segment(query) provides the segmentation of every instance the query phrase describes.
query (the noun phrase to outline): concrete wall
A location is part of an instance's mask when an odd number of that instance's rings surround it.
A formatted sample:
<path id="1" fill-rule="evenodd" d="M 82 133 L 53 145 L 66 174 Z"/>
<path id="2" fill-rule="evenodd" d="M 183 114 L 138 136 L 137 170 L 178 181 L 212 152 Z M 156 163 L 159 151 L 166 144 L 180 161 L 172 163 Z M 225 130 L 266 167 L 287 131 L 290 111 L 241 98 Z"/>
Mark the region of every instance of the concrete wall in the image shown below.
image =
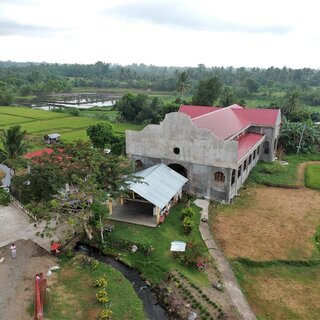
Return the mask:
<path id="1" fill-rule="evenodd" d="M 237 142 L 224 140 L 220 139 L 214 135 L 207 129 L 200 129 L 195 126 L 188 115 L 178 112 L 167 114 L 165 119 L 158 125 L 149 125 L 139 132 L 126 130 L 126 148 L 128 156 L 134 161 L 138 160 L 142 161 L 142 167 L 136 170 L 144 169 L 163 162 L 165 165 L 178 164 L 186 168 L 188 181 L 184 188 L 188 193 L 223 202 L 229 203 L 241 187 L 252 169 L 260 159 L 267 161 L 274 161 L 274 149 L 276 145 L 280 127 L 280 116 L 276 128 L 269 127 L 253 126 L 247 131 L 259 133 L 265 135 L 265 140 L 269 142 L 269 154 L 264 154 L 263 143 L 258 144 L 244 157 L 238 163 L 237 154 Z M 225 178 L 224 182 L 214 180 L 214 175 L 217 171 L 224 174 Z M 233 170 L 235 170 L 235 181 L 231 184 Z M 244 160 L 247 162 L 247 169 L 243 171 Z M 241 176 L 238 178 L 238 169 L 241 165 Z M 260 152 L 258 155 L 257 150 L 260 145 Z M 252 158 L 255 151 L 255 159 Z M 251 155 L 251 163 L 248 162 Z"/>
<path id="2" fill-rule="evenodd" d="M 149 125 L 141 131 L 126 131 L 126 150 L 128 155 L 139 155 L 143 157 L 170 159 L 175 162 L 184 162 L 196 164 L 212 165 L 214 164 L 223 167 L 228 167 L 234 165 L 237 161 L 237 142 L 233 141 L 226 141 L 215 136 L 208 129 L 199 129 L 193 124 L 189 116 L 183 113 L 174 112 L 167 114 L 165 119 L 158 125 Z M 179 151 L 175 153 L 174 150 Z"/>

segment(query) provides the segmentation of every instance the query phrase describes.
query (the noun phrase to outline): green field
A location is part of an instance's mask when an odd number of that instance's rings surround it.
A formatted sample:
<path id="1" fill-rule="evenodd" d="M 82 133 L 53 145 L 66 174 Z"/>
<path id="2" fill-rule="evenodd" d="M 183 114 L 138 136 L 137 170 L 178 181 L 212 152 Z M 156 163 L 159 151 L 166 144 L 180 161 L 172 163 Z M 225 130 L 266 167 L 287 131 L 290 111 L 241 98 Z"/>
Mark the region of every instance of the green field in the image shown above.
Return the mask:
<path id="1" fill-rule="evenodd" d="M 42 110 L 33 109 L 25 107 L 6 107 L 0 106 L 0 115 L 11 115 L 16 116 L 33 119 L 47 119 L 62 118 L 70 116 L 66 113 L 60 113 L 50 112 Z"/>
<path id="2" fill-rule="evenodd" d="M 320 165 L 318 164 L 308 164 L 305 171 L 305 184 L 308 188 L 320 190 Z"/>
<path id="3" fill-rule="evenodd" d="M 34 143 L 31 148 L 32 149 L 42 148 L 41 137 L 46 134 L 55 133 L 61 134 L 61 141 L 70 142 L 78 140 L 88 140 L 86 132 L 87 127 L 101 121 L 97 118 L 94 117 L 94 111 L 88 111 L 89 117 L 83 116 L 72 116 L 67 113 L 60 113 L 49 111 L 30 109 L 32 108 L 14 107 L 0 107 L 0 129 L 7 129 L 12 126 L 17 124 L 21 125 L 22 129 L 26 130 L 30 138 Z M 143 128 L 143 125 L 138 125 L 123 123 L 117 123 L 111 121 L 114 129 L 114 133 L 121 136 L 127 129 L 134 130 L 139 130 Z"/>

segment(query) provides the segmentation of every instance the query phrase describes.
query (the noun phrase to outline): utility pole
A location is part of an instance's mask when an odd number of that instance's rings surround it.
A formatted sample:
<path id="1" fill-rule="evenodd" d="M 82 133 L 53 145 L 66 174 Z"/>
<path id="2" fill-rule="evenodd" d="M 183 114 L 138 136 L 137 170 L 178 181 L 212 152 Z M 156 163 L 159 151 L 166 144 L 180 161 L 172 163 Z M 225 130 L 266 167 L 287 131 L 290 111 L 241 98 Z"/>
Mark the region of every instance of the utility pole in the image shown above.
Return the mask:
<path id="1" fill-rule="evenodd" d="M 299 144 L 297 150 L 297 154 L 298 154 L 300 150 L 303 137 L 306 126 L 306 123 L 305 123 L 301 134 Z"/>

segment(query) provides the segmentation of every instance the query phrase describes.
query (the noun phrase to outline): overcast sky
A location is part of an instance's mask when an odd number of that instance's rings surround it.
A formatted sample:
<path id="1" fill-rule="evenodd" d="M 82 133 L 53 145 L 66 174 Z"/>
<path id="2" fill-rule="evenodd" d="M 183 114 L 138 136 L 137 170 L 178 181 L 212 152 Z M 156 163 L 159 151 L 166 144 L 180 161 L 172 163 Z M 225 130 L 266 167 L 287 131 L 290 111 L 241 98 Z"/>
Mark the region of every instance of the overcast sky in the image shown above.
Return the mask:
<path id="1" fill-rule="evenodd" d="M 319 68 L 320 46 L 320 0 L 314 0 L 149 0 L 0 0 L 0 60 L 70 63 L 93 63 L 99 61 L 124 64 L 139 63 L 173 66 L 196 66 L 201 63 L 207 66 L 283 67 L 300 68 L 304 67 Z"/>

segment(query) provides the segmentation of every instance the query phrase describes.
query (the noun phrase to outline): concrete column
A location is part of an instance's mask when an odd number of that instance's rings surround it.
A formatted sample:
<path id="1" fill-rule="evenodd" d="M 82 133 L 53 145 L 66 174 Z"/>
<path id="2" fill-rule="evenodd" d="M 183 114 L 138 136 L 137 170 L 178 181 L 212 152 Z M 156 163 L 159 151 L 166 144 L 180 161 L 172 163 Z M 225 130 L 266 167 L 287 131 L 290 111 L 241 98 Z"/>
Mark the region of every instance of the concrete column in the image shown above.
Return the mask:
<path id="1" fill-rule="evenodd" d="M 109 197 L 108 202 L 109 214 L 112 215 L 113 207 L 112 199 L 110 198 Z"/>
<path id="2" fill-rule="evenodd" d="M 159 223 L 160 213 L 160 208 L 156 206 L 155 208 L 156 214 L 157 223 Z"/>

